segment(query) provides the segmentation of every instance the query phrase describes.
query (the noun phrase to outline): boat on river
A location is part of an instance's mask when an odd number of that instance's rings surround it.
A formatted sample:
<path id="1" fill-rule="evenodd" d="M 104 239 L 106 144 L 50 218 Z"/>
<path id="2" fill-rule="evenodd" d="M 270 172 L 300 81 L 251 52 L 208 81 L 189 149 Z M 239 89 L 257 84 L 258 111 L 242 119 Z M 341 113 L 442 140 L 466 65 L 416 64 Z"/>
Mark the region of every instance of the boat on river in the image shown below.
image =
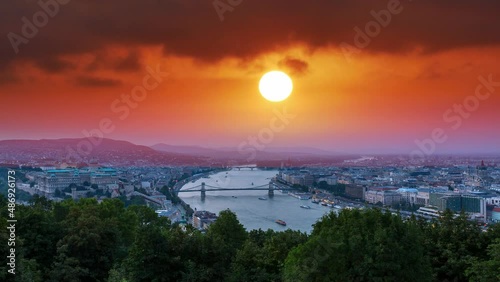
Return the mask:
<path id="1" fill-rule="evenodd" d="M 284 226 L 286 226 L 286 222 L 282 220 L 279 219 L 275 221 L 277 224 Z"/>

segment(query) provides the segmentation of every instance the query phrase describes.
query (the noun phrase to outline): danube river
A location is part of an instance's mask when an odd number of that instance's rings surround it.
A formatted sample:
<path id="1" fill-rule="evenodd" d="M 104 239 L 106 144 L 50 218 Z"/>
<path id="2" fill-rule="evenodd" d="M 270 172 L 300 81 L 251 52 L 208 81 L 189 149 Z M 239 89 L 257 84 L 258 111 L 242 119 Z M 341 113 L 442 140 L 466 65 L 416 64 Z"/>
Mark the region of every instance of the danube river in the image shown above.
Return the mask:
<path id="1" fill-rule="evenodd" d="M 268 197 L 268 191 L 218 191 L 206 192 L 206 198 L 202 202 L 200 192 L 180 192 L 178 196 L 194 209 L 211 211 L 218 214 L 220 211 L 228 209 L 236 213 L 239 220 L 247 230 L 258 229 L 260 228 L 264 230 L 270 229 L 279 230 L 293 229 L 309 233 L 312 231 L 312 225 L 326 213 L 331 212 L 331 208 L 311 203 L 311 200 L 301 200 L 275 190 L 275 197 Z M 254 187 L 268 184 L 271 178 L 275 176 L 279 172 L 275 170 L 255 170 L 243 169 L 241 170 L 233 169 L 208 176 L 208 178 L 200 178 L 194 182 L 190 182 L 184 185 L 181 190 L 188 189 L 192 187 L 199 186 L 203 181 L 208 186 L 223 188 L 241 188 Z M 284 220 L 287 224 L 286 227 L 274 223 L 278 219 Z M 299 207 L 302 205 L 308 205 L 312 209 L 306 209 Z M 260 198 L 266 198 L 266 200 L 258 199 Z"/>

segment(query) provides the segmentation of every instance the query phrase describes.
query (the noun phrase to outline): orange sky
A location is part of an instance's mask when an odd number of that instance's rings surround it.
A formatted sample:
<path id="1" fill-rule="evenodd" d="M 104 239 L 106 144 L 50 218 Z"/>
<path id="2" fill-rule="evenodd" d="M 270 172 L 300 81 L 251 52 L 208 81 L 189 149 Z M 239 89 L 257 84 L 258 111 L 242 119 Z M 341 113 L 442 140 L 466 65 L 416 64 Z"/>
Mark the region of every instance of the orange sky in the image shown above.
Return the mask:
<path id="1" fill-rule="evenodd" d="M 292 25 L 288 29 L 284 22 L 293 20 L 293 10 L 282 15 L 283 23 L 276 19 L 283 30 L 275 40 L 270 36 L 279 31 L 262 32 L 261 36 L 249 25 L 242 25 L 241 18 L 249 17 L 257 4 L 245 2 L 226 14 L 222 23 L 213 7 L 181 7 L 207 17 L 207 24 L 221 32 L 212 34 L 214 41 L 189 37 L 196 26 L 181 29 L 182 24 L 165 23 L 170 29 L 157 27 L 160 14 L 140 15 L 138 21 L 154 24 L 159 33 L 142 39 L 116 37 L 105 40 L 108 30 L 100 34 L 89 24 L 86 28 L 76 25 L 83 33 L 53 43 L 56 50 L 43 54 L 35 47 L 46 48 L 45 41 L 64 31 L 64 21 L 72 22 L 71 16 L 84 1 L 61 7 L 61 15 L 53 18 L 30 43 L 20 46 L 19 55 L 12 55 L 12 46 L 0 47 L 2 53 L 0 73 L 4 78 L 0 83 L 0 139 L 82 137 L 82 131 L 98 128 L 101 120 L 109 117 L 115 128 L 104 136 L 149 145 L 157 143 L 202 145 L 214 147 L 235 146 L 264 130 L 276 115 L 274 111 L 284 111 L 295 116 L 283 130 L 275 133 L 269 146 L 309 146 L 350 153 L 408 153 L 416 148 L 415 140 L 430 138 L 435 128 L 442 128 L 448 137 L 446 142 L 438 145 L 438 152 L 499 152 L 500 92 L 500 76 L 498 65 L 500 46 L 495 42 L 486 42 L 481 38 L 461 38 L 448 33 L 449 43 L 436 36 L 425 23 L 419 28 L 404 20 L 415 18 L 431 4 L 405 8 L 381 34 L 373 38 L 371 44 L 347 59 L 339 44 L 345 42 L 352 44 L 355 26 L 363 26 L 370 18 L 370 9 L 382 9 L 385 5 L 368 6 L 355 12 L 353 18 L 331 33 L 335 40 L 330 40 L 327 33 Z M 267 102 L 258 92 L 258 81 L 265 72 L 277 69 L 287 72 L 294 80 L 294 90 L 290 98 L 280 103 Z M 169 74 L 134 107 L 128 105 L 129 115 L 115 109 L 126 104 L 115 102 L 141 84 L 147 73 L 147 67 L 161 69 Z M 462 118 L 459 127 L 456 112 L 449 113 L 446 120 L 443 115 L 456 104 L 461 104 L 475 94 L 479 76 L 487 78 L 490 74 L 498 82 L 490 96 Z M 6 33 L 20 28 L 20 12 L 31 13 L 18 7 L 18 18 L 13 15 Z M 134 25 L 126 26 L 118 19 L 114 19 L 113 34 L 127 28 L 135 34 Z M 478 17 L 469 14 L 469 25 L 458 26 L 467 37 Z M 234 49 L 218 52 L 214 47 L 226 42 Z M 264 11 L 259 26 L 270 22 L 265 20 L 269 12 Z M 447 23 L 436 22 L 437 29 L 446 30 Z M 464 2 L 455 9 L 471 10 Z M 307 20 L 307 11 L 294 17 Z M 319 11 L 312 3 L 311 18 Z M 97 16 L 89 23 L 102 24 Z M 446 11 L 448 17 L 454 16 L 458 11 Z M 85 41 L 95 37 L 95 46 Z M 409 29 L 405 35 L 398 25 Z M 36 12 L 36 3 L 29 7 Z M 80 39 L 83 43 L 82 48 L 77 47 Z M 112 11 L 103 7 L 103 13 Z M 490 37 L 498 38 L 498 32 Z"/>

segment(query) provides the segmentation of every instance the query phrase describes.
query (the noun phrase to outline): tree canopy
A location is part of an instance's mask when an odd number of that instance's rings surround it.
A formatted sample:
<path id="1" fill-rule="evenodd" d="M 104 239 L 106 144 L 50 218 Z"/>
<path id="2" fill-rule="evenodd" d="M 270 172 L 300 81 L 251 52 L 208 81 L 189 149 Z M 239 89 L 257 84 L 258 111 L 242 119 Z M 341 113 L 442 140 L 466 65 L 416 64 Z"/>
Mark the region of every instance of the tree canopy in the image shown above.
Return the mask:
<path id="1" fill-rule="evenodd" d="M 94 199 L 66 200 L 54 202 L 35 195 L 27 206 L 16 206 L 16 281 L 246 281 L 495 281 L 499 281 L 500 255 L 500 225 L 492 226 L 486 233 L 463 215 L 457 217 L 447 212 L 442 218 L 429 222 L 413 218 L 407 219 L 375 209 L 361 210 L 345 210 L 338 214 L 330 213 L 316 223 L 310 235 L 298 231 L 246 230 L 232 211 L 221 211 L 218 218 L 205 233 L 189 225 L 181 226 L 159 216 L 150 207 L 134 205 L 126 206 L 118 199 L 106 199 L 99 203 Z M 7 225 L 7 199 L 0 195 L 0 240 L 6 243 L 9 236 Z M 14 281 L 14 277 L 7 273 L 7 266 L 4 262 L 0 267 L 0 281 Z M 0 244 L 1 253 L 8 253 L 8 244 Z"/>

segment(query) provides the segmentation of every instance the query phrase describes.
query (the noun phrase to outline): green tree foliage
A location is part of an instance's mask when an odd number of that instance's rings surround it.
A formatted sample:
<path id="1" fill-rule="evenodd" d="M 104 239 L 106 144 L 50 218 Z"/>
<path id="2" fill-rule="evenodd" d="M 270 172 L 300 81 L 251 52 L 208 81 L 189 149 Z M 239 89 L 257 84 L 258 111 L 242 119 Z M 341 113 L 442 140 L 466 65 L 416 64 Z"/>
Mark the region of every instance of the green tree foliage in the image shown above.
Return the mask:
<path id="1" fill-rule="evenodd" d="M 473 258 L 471 262 L 471 266 L 467 269 L 466 273 L 470 281 L 480 281 L 489 282 L 500 281 L 500 238 L 497 238 L 493 244 L 489 245 L 487 252 L 488 254 L 488 258 L 484 260 L 480 260 L 477 258 Z"/>
<path id="2" fill-rule="evenodd" d="M 479 227 L 475 223 L 468 221 L 465 214 L 455 217 L 451 211 L 446 211 L 441 218 L 430 223 L 424 224 L 423 229 L 425 233 L 425 239 L 424 244 L 431 259 L 432 266 L 435 277 L 438 281 L 468 281 L 465 274 L 465 269 L 471 266 L 472 258 L 477 257 L 480 259 L 484 258 L 487 245 L 486 237 L 482 233 Z"/>
<path id="3" fill-rule="evenodd" d="M 179 197 L 167 186 L 163 186 L 160 190 L 160 192 L 166 196 L 167 200 L 173 201 L 172 202 L 173 204 L 177 204 L 181 203 L 181 201 Z"/>
<path id="4" fill-rule="evenodd" d="M 220 212 L 218 218 L 210 227 L 207 234 L 212 240 L 228 249 L 229 252 L 236 252 L 237 249 L 242 246 L 247 237 L 247 233 L 243 225 L 239 222 L 235 213 L 229 210 L 225 210 Z"/>
<path id="5" fill-rule="evenodd" d="M 416 223 L 411 221 L 404 224 L 401 218 L 378 210 L 356 211 L 343 210 L 339 215 L 330 213 L 314 226 L 313 234 L 306 243 L 297 247 L 290 252 L 285 263 L 284 277 L 285 281 L 431 281 L 430 265 L 422 246 L 422 235 Z"/>
<path id="6" fill-rule="evenodd" d="M 23 240 L 22 254 L 25 259 L 32 260 L 30 269 L 37 265 L 42 268 L 46 269 L 50 268 L 57 250 L 56 247 L 57 242 L 62 238 L 61 229 L 61 225 L 57 223 L 53 213 L 51 211 L 51 203 L 44 197 L 39 197 L 36 195 L 31 203 L 30 207 L 21 206 L 17 206 L 17 213 L 22 223 L 17 225 L 18 234 L 23 234 L 22 238 Z"/>
<path id="7" fill-rule="evenodd" d="M 116 218 L 111 217 L 107 208 L 110 204 L 98 205 L 96 199 L 81 199 L 78 204 L 70 208 L 69 212 L 66 218 L 63 222 L 66 235 L 57 243 L 57 252 L 53 268 L 50 276 L 57 281 L 69 281 L 90 279 L 100 281 L 105 279 L 113 263 L 114 258 L 119 250 L 119 232 Z M 70 277 L 67 273 L 71 273 Z"/>
<path id="8" fill-rule="evenodd" d="M 499 281 L 500 255 L 500 225 L 491 226 L 487 232 L 482 232 L 477 224 L 467 221 L 465 215 L 456 217 L 448 211 L 441 219 L 429 222 L 413 218 L 404 220 L 398 216 L 376 210 L 357 211 L 342 211 L 339 215 L 331 213 L 316 223 L 311 235 L 289 230 L 283 232 L 256 230 L 246 231 L 232 211 L 221 211 L 217 221 L 204 233 L 191 226 L 178 226 L 159 216 L 150 207 L 133 205 L 127 206 L 118 199 L 106 199 L 99 203 L 96 199 L 64 200 L 56 203 L 35 195 L 26 206 L 16 205 L 16 281 L 255 281 L 492 281 Z M 7 242 L 9 235 L 7 228 L 7 199 L 0 195 L 0 241 Z M 15 281 L 7 272 L 7 264 L 0 264 L 0 281 Z M 8 244 L 0 244 L 0 251 L 5 254 L 9 253 Z"/>
<path id="9" fill-rule="evenodd" d="M 228 280 L 231 281 L 281 281 L 283 266 L 286 257 L 291 249 L 307 241 L 307 235 L 297 231 L 287 230 L 283 232 L 276 232 L 269 230 L 266 232 L 259 230 L 255 232 L 253 230 L 249 238 L 238 252 L 232 265 L 231 273 Z"/>
<path id="10" fill-rule="evenodd" d="M 35 259 L 25 260 L 27 259 L 22 258 L 19 262 L 19 268 L 18 272 L 16 276 L 16 281 L 29 282 L 40 282 L 44 281 L 44 279 L 39 265 Z"/>
<path id="11" fill-rule="evenodd" d="M 134 195 L 130 197 L 130 200 L 126 200 L 125 203 L 126 206 L 135 205 L 146 205 L 146 202 L 142 196 L 140 196 Z"/>
<path id="12" fill-rule="evenodd" d="M 299 190 L 303 192 L 307 192 L 309 191 L 309 187 L 305 185 L 295 184 L 294 185 L 293 183 L 292 188 Z"/>
<path id="13" fill-rule="evenodd" d="M 171 239 L 170 225 L 168 221 L 159 219 L 140 227 L 137 232 L 136 238 L 124 263 L 124 269 L 127 269 L 129 281 L 178 281 L 181 276 L 182 262 L 179 253 L 175 253 L 175 247 L 170 243 Z"/>
<path id="14" fill-rule="evenodd" d="M 214 279 L 220 280 L 224 278 L 233 258 L 236 254 L 237 250 L 241 248 L 247 238 L 247 233 L 244 227 L 237 219 L 236 214 L 228 210 L 220 212 L 218 219 L 209 228 L 207 235 L 209 243 L 213 250 L 211 260 L 215 275 Z"/>

